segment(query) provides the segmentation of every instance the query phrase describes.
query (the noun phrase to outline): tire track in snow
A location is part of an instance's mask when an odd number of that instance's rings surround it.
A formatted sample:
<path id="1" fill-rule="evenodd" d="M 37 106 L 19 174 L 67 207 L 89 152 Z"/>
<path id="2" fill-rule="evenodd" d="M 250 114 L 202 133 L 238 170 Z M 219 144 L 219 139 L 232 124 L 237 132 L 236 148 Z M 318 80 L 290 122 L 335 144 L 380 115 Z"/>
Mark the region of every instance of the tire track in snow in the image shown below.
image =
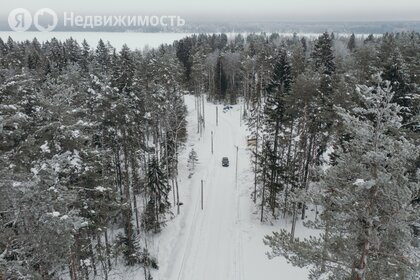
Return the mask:
<path id="1" fill-rule="evenodd" d="M 221 113 L 219 127 L 211 123 L 207 127 L 200 144 L 197 143 L 199 147 L 198 152 L 205 155 L 201 164 L 208 167 L 207 172 L 203 170 L 195 175 L 206 179 L 205 184 L 204 210 L 201 212 L 200 191 L 193 194 L 191 201 L 196 200 L 192 216 L 186 220 L 186 226 L 190 226 L 186 231 L 187 237 L 182 244 L 184 245 L 181 262 L 174 266 L 173 270 L 179 267 L 178 276 L 173 279 L 184 280 L 199 280 L 203 279 L 226 280 L 244 280 L 243 261 L 242 236 L 240 218 L 239 186 L 235 183 L 235 166 L 231 163 L 231 169 L 222 169 L 217 160 L 220 156 L 228 156 L 235 160 L 230 161 L 236 165 L 236 145 L 243 143 L 237 127 L 233 125 L 233 121 L 239 117 L 237 107 L 226 115 Z M 207 147 L 210 130 L 214 130 L 216 139 L 215 151 L 213 156 Z M 226 215 L 220 216 L 216 215 L 218 207 L 225 207 Z M 226 187 L 226 192 L 221 197 L 221 187 Z M 207 232 L 210 223 L 213 229 L 211 235 Z M 223 238 L 225 242 L 215 242 L 215 238 Z M 226 242 L 232 245 L 225 248 Z M 229 201 L 234 204 L 229 207 Z"/>
<path id="2" fill-rule="evenodd" d="M 233 263 L 234 261 L 234 270 L 235 268 L 234 274 L 235 280 L 243 280 L 244 278 L 243 250 L 242 232 L 241 228 L 240 211 L 240 189 L 239 182 L 235 182 L 235 200 L 236 205 L 235 226 L 235 249 L 234 258 Z M 242 134 L 238 133 L 238 128 L 232 124 L 230 119 L 224 116 L 222 118 L 230 128 L 229 130 L 230 136 L 234 145 L 239 147 L 243 139 L 238 139 L 234 136 L 240 135 Z M 238 164 L 238 174 L 239 172 L 239 161 Z M 230 115 L 233 112 L 229 112 Z M 236 157 L 235 159 L 235 165 L 236 163 Z M 238 160 L 240 158 L 238 155 Z"/>
<path id="3" fill-rule="evenodd" d="M 183 276 L 183 272 L 185 265 L 186 256 L 189 255 L 186 253 L 191 251 L 192 243 L 193 242 L 191 242 L 194 237 L 194 234 L 196 227 L 197 218 L 196 218 L 199 206 L 200 203 L 197 200 L 194 211 L 192 226 L 191 224 L 187 240 L 186 241 L 186 246 L 183 254 L 182 259 L 180 270 L 177 278 L 178 280 L 182 280 L 181 276 Z"/>
<path id="4" fill-rule="evenodd" d="M 189 231 L 188 237 L 186 241 L 186 247 L 183 254 L 181 265 L 178 275 L 178 280 L 183 280 L 183 277 L 187 259 L 190 259 L 191 257 L 192 248 L 197 237 L 197 229 L 199 228 L 202 233 L 202 222 L 204 217 L 198 219 L 199 212 L 202 211 L 202 216 L 206 216 L 205 206 L 203 211 L 201 209 L 201 198 L 197 195 L 200 199 L 196 199 L 195 207 L 194 211 L 193 220 L 191 225 Z M 206 176 L 202 179 L 206 179 L 205 183 L 211 183 L 213 176 L 209 176 L 209 173 L 214 175 L 215 164 L 214 162 L 216 158 L 212 155 L 207 165 L 211 167 L 211 171 L 207 168 Z M 195 255 L 199 252 L 196 251 L 194 255 Z M 199 227 L 197 224 L 199 219 Z M 198 174 L 193 176 L 200 176 Z M 194 260 L 197 258 L 191 258 Z M 200 150 L 197 151 L 200 152 Z"/>
<path id="5" fill-rule="evenodd" d="M 178 232 L 175 237 L 171 237 L 172 243 L 168 243 L 165 248 L 169 253 L 170 257 L 165 259 L 170 260 L 166 262 L 166 270 L 160 272 L 160 277 L 165 277 L 162 279 L 171 280 L 175 280 L 176 271 L 178 267 L 178 262 L 181 252 L 185 252 L 189 243 L 188 239 L 191 235 L 192 228 L 186 229 L 185 231 L 182 229 L 188 225 L 192 218 L 193 218 L 192 222 L 196 221 L 195 215 L 197 215 L 197 209 L 199 204 L 196 200 L 195 204 L 193 200 L 197 195 L 193 188 L 194 179 L 190 180 L 190 178 L 185 177 L 183 182 L 190 182 L 188 183 L 182 183 L 181 188 L 184 186 L 189 193 L 189 198 L 184 197 L 185 201 L 190 203 L 187 212 L 182 211 L 180 216 L 179 214 L 180 223 L 177 227 Z M 193 144 L 188 146 L 194 147 L 199 142 L 195 133 L 196 126 L 195 121 L 195 110 L 188 107 L 188 117 L 187 121 L 188 125 L 187 127 L 188 131 L 188 143 Z M 188 235 L 187 240 L 183 240 L 186 233 Z M 183 254 L 180 262 L 185 262 Z M 186 147 L 184 153 L 188 153 L 187 148 Z"/>

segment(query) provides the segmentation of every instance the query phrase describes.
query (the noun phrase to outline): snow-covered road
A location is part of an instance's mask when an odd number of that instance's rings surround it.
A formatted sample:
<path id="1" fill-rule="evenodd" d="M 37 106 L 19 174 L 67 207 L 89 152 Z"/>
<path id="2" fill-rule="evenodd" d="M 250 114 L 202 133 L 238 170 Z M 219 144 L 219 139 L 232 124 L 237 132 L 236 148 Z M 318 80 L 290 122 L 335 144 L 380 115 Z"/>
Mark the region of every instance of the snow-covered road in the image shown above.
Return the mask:
<path id="1" fill-rule="evenodd" d="M 220 113 L 219 126 L 214 126 L 215 118 L 207 118 L 206 131 L 203 136 L 208 138 L 208 131 L 213 129 L 214 137 L 214 151 L 212 155 L 210 146 L 199 147 L 198 154 L 203 156 L 201 171 L 194 175 L 197 179 L 204 178 L 204 210 L 201 209 L 200 199 L 196 198 L 191 202 L 195 203 L 193 223 L 187 230 L 188 235 L 185 248 L 180 253 L 181 262 L 177 279 L 187 280 L 200 279 L 204 280 L 225 279 L 241 279 L 241 270 L 242 256 L 240 239 L 238 199 L 239 199 L 238 188 L 235 183 L 236 145 L 243 145 L 244 140 L 243 135 L 237 132 L 229 117 L 232 113 Z M 226 155 L 230 160 L 230 167 L 222 167 L 221 160 Z"/>
<path id="2" fill-rule="evenodd" d="M 253 179 L 246 142 L 246 129 L 244 124 L 240 125 L 240 106 L 236 105 L 226 113 L 221 112 L 223 106 L 219 105 L 219 121 L 216 127 L 216 105 L 209 103 L 205 104 L 205 129 L 201 137 L 197 132 L 197 125 L 194 96 L 185 96 L 185 102 L 188 108 L 188 139 L 186 148 L 180 156 L 180 199 L 184 204 L 181 208 L 181 214 L 168 223 L 167 227 L 153 241 L 152 250 L 157 254 L 160 268 L 154 274 L 155 280 L 221 280 L 294 279 L 307 279 L 307 271 L 293 267 L 280 258 L 269 261 L 265 255 L 267 249 L 262 242 L 263 236 L 279 228 L 260 224 L 250 197 L 253 185 Z M 188 155 L 192 148 L 197 152 L 199 161 L 193 176 L 189 179 L 186 164 Z M 204 210 L 201 209 L 201 179 L 204 183 Z M 230 161 L 230 167 L 222 167 L 221 160 L 226 155 Z M 236 146 L 238 146 L 238 181 L 236 185 Z M 214 135 L 214 154 L 211 153 L 211 131 Z"/>

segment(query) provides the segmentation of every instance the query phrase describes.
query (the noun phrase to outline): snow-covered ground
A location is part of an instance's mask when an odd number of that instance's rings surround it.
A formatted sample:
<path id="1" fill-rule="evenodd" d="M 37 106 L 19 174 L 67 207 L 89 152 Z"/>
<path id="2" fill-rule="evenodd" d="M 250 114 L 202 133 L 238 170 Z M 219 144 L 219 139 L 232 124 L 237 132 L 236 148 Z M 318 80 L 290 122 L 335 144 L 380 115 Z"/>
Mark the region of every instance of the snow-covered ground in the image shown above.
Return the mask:
<path id="1" fill-rule="evenodd" d="M 205 129 L 201 137 L 197 132 L 197 115 L 193 96 L 184 96 L 188 109 L 188 141 L 180 156 L 179 184 L 180 200 L 183 203 L 180 214 L 170 221 L 160 234 L 148 237 L 149 251 L 158 258 L 159 269 L 153 271 L 154 280 L 279 280 L 307 280 L 308 270 L 294 267 L 283 258 L 267 259 L 266 252 L 270 249 L 263 244 L 263 237 L 282 228 L 291 229 L 291 220 L 282 220 L 273 225 L 260 224 L 258 212 L 250 197 L 253 190 L 253 176 L 250 158 L 251 153 L 246 146 L 247 133 L 245 123 L 240 124 L 240 105 L 234 105 L 232 109 L 223 114 L 223 106 L 205 103 Z M 119 265 L 110 272 L 110 279 L 144 279 L 143 270 L 138 267 L 132 268 Z M 199 162 L 192 177 L 188 178 L 189 172 L 187 165 L 188 155 L 192 148 L 197 152 Z M 296 228 L 296 236 L 306 237 L 311 233 L 298 222 Z M 201 180 L 204 180 L 204 210 L 201 209 Z M 236 146 L 238 146 L 238 180 L 235 184 L 236 156 Z M 230 161 L 230 167 L 222 167 L 221 161 L 226 155 Z M 211 153 L 211 134 L 212 130 L 214 135 L 214 154 Z M 216 127 L 216 106 L 219 106 L 219 121 Z M 172 213 L 176 213 L 175 206 Z"/>
<path id="2" fill-rule="evenodd" d="M 194 97 L 186 95 L 185 100 L 188 107 L 188 142 L 180 158 L 180 199 L 184 204 L 181 208 L 181 214 L 171 221 L 159 236 L 154 238 L 151 250 L 157 254 L 160 268 L 154 274 L 154 279 L 161 280 L 230 280 L 285 279 L 302 280 L 307 279 L 307 271 L 290 265 L 282 258 L 268 259 L 264 253 L 269 249 L 262 242 L 264 235 L 279 229 L 280 226 L 290 228 L 284 220 L 275 226 L 261 224 L 250 196 L 253 188 L 253 176 L 250 163 L 250 154 L 246 145 L 246 125 L 240 126 L 240 104 L 225 113 L 221 112 L 223 107 L 219 104 L 219 123 L 216 127 L 216 105 L 209 103 L 205 104 L 205 129 L 201 138 L 197 131 L 197 124 Z M 188 180 L 187 160 L 191 147 L 197 152 L 199 163 L 192 178 Z M 204 210 L 201 209 L 201 180 L 204 180 Z M 238 145 L 238 181 L 235 185 L 236 149 Z M 222 167 L 221 162 L 223 156 L 229 157 L 230 167 Z M 214 154 L 211 153 L 211 134 L 212 130 L 214 134 Z"/>

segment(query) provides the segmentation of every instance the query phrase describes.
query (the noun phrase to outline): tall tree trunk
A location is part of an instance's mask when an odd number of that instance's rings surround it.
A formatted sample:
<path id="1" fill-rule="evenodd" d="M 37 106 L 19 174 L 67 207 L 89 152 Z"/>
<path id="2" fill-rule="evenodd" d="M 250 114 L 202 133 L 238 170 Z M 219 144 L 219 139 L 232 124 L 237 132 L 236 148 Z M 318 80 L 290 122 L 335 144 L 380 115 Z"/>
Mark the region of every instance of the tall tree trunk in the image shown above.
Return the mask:
<path id="1" fill-rule="evenodd" d="M 110 271 L 112 267 L 111 265 L 110 252 L 110 246 L 108 238 L 108 230 L 109 229 L 105 228 L 104 235 L 105 241 L 106 257 L 108 265 L 108 271 Z"/>
<path id="2" fill-rule="evenodd" d="M 257 104 L 257 114 L 256 133 L 256 142 L 255 153 L 255 157 L 254 176 L 254 194 L 253 198 L 254 204 L 256 203 L 257 189 L 257 178 L 258 160 L 258 145 L 259 127 L 259 105 Z"/>
<path id="3" fill-rule="evenodd" d="M 140 228 L 138 211 L 137 200 L 136 189 L 140 188 L 139 187 L 139 180 L 137 172 L 138 166 L 136 159 L 133 152 L 131 154 L 130 152 L 131 166 L 131 171 L 133 183 L 132 189 L 133 191 L 133 202 L 135 218 L 136 226 L 136 230 L 137 234 L 140 234 Z"/>
<path id="4" fill-rule="evenodd" d="M 120 198 L 121 203 L 123 200 L 122 173 L 121 166 L 121 162 L 119 149 L 118 145 L 115 149 L 114 158 L 116 170 L 116 180 L 117 190 L 119 190 Z"/>
<path id="5" fill-rule="evenodd" d="M 89 240 L 89 254 L 91 258 L 91 263 L 94 275 L 95 276 L 97 275 L 96 262 L 95 255 L 95 251 L 94 253 L 92 244 L 93 240 Z"/>
<path id="6" fill-rule="evenodd" d="M 132 219 L 132 214 L 133 214 L 131 205 L 131 194 L 129 170 L 130 169 L 129 164 L 129 155 L 128 146 L 127 131 L 123 128 L 123 133 L 124 141 L 123 145 L 125 177 L 124 198 L 126 206 L 125 213 L 125 230 L 127 241 L 127 246 L 130 253 L 135 251 L 134 244 L 133 236 Z"/>
<path id="7" fill-rule="evenodd" d="M 179 194 L 179 190 L 177 178 L 175 180 L 176 185 L 176 189 L 177 205 L 177 213 L 179 216 L 180 212 L 180 207 Z"/>
<path id="8" fill-rule="evenodd" d="M 262 189 L 262 194 L 261 211 L 261 222 L 263 222 L 264 213 L 265 197 L 266 178 L 266 166 L 267 156 L 268 155 L 264 154 L 264 159 L 263 172 Z M 264 146 L 264 139 L 262 142 Z"/>
<path id="9" fill-rule="evenodd" d="M 107 257 L 105 252 L 105 255 L 104 255 L 102 243 L 100 234 L 98 234 L 96 235 L 97 243 L 96 250 L 99 257 L 98 259 L 99 259 L 102 266 L 102 270 L 104 274 L 105 277 L 103 278 L 107 279 L 108 277 Z"/>
<path id="10" fill-rule="evenodd" d="M 310 136 L 309 145 L 308 149 L 307 150 L 306 160 L 304 172 L 304 182 L 303 180 L 304 187 L 306 191 L 308 190 L 309 182 L 309 168 L 311 164 L 312 160 L 311 153 L 312 155 L 313 140 L 313 136 Z M 302 207 L 302 213 L 301 217 L 302 221 L 305 217 L 306 203 L 304 200 Z"/>
<path id="11" fill-rule="evenodd" d="M 330 226 L 328 218 L 326 218 L 326 223 L 324 235 L 324 245 L 322 251 L 321 267 L 321 271 L 323 274 L 326 270 L 326 262 L 328 258 L 329 239 L 329 236 Z M 327 209 L 326 211 L 328 211 Z"/>
<path id="12" fill-rule="evenodd" d="M 70 279 L 73 280 L 77 280 L 77 274 L 76 272 L 77 270 L 75 266 L 74 254 L 71 250 L 69 260 L 69 265 L 68 263 L 69 269 Z"/>
<path id="13" fill-rule="evenodd" d="M 284 211 L 283 215 L 286 216 L 287 210 L 289 191 L 293 191 L 291 186 L 289 186 L 291 179 L 292 174 L 289 173 L 290 171 L 290 167 L 291 159 L 290 161 L 293 136 L 294 126 L 294 122 L 293 119 L 290 125 L 290 135 L 288 141 L 287 151 L 286 160 L 286 168 L 285 172 L 287 172 L 288 173 L 285 177 L 285 200 Z"/>
<path id="14" fill-rule="evenodd" d="M 273 155 L 270 178 L 269 182 L 270 188 L 270 198 L 269 202 L 273 217 L 275 217 L 275 212 L 276 208 L 275 205 L 277 192 L 276 191 L 275 182 L 274 184 L 275 179 L 277 159 L 278 137 L 279 138 L 280 121 L 278 117 L 276 120 L 275 129 L 273 148 Z"/>
<path id="15" fill-rule="evenodd" d="M 292 242 L 294 239 L 295 232 L 296 226 L 296 221 L 297 211 L 296 202 L 293 202 L 293 209 L 292 222 L 291 237 L 290 237 Z"/>

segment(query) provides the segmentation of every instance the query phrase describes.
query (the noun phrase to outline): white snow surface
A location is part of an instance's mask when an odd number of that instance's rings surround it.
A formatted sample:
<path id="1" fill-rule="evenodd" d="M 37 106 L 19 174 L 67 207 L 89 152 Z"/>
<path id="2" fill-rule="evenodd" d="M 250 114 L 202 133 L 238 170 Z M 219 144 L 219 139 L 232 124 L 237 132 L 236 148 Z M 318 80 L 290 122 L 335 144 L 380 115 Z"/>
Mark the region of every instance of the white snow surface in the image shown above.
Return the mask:
<path id="1" fill-rule="evenodd" d="M 40 147 L 43 153 L 50 153 L 50 150 L 48 145 L 48 141 L 44 141 L 46 142 Z"/>
<path id="2" fill-rule="evenodd" d="M 366 181 L 363 179 L 356 179 L 356 180 L 353 184 L 353 185 L 357 185 L 356 186 L 364 188 L 369 189 L 376 184 L 376 181 L 374 180 L 370 180 Z"/>
<path id="3" fill-rule="evenodd" d="M 56 211 L 54 211 L 50 213 L 47 213 L 54 217 L 59 217 L 60 215 L 60 213 Z"/>
<path id="4" fill-rule="evenodd" d="M 291 229 L 291 220 L 282 220 L 273 225 L 259 223 L 259 214 L 250 197 L 253 190 L 253 175 L 250 159 L 251 153 L 246 147 L 247 131 L 243 121 L 240 127 L 240 105 L 234 105 L 232 109 L 222 114 L 223 105 L 205 104 L 205 129 L 201 138 L 197 131 L 197 121 L 194 96 L 185 96 L 185 102 L 188 108 L 188 141 L 180 156 L 179 187 L 181 205 L 181 213 L 171 220 L 159 235 L 151 237 L 149 247 L 151 254 L 157 256 L 159 269 L 153 271 L 153 278 L 157 280 L 268 280 L 308 280 L 308 270 L 294 267 L 281 257 L 269 260 L 265 254 L 270 249 L 262 243 L 264 236 L 282 228 Z M 114 271 L 112 279 L 144 279 L 143 270 L 136 268 L 126 269 L 122 271 Z M 192 147 L 197 153 L 199 163 L 192 178 L 188 179 L 189 172 L 187 166 L 188 154 Z M 306 237 L 310 232 L 298 222 L 297 227 L 297 236 Z M 201 209 L 201 180 L 204 180 L 204 210 Z M 235 185 L 236 149 L 238 145 L 238 181 Z M 222 168 L 221 159 L 227 155 L 231 166 Z M 211 154 L 211 134 L 212 130 L 214 134 L 214 154 Z M 219 106 L 219 123 L 216 127 L 216 106 Z M 176 214 L 176 206 L 172 211 Z"/>
<path id="5" fill-rule="evenodd" d="M 100 192 L 105 192 L 106 190 L 107 189 L 101 186 L 99 186 L 94 189 Z"/>
<path id="6" fill-rule="evenodd" d="M 358 186 L 365 183 L 365 180 L 363 179 L 356 179 L 356 181 L 352 184 L 354 185 L 358 185 Z"/>

